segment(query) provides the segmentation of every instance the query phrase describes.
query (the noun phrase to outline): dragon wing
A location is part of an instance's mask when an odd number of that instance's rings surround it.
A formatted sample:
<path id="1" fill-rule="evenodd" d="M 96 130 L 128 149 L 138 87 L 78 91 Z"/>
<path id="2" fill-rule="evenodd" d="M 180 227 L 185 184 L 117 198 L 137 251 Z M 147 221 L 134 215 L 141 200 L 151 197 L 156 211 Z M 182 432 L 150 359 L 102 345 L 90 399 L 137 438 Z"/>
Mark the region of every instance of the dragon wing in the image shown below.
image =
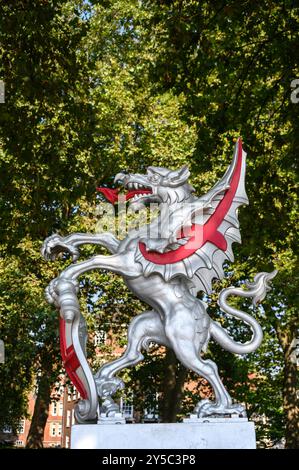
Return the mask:
<path id="1" fill-rule="evenodd" d="M 239 138 L 235 147 L 233 161 L 220 181 L 206 194 L 195 201 L 192 205 L 191 212 L 193 217 L 191 227 L 187 227 L 187 235 L 188 241 L 184 244 L 175 249 L 162 253 L 147 251 L 145 245 L 140 242 L 137 248 L 135 256 L 136 261 L 142 264 L 145 277 L 157 272 L 167 281 L 177 276 L 183 276 L 189 279 L 193 283 L 192 294 L 201 291 L 211 294 L 213 278 L 220 279 L 224 278 L 223 264 L 226 260 L 233 261 L 234 257 L 232 249 L 232 242 L 241 242 L 241 240 L 237 210 L 240 205 L 249 204 L 245 189 L 245 164 L 246 154 L 242 148 L 242 142 Z M 184 230 L 184 237 L 187 236 Z"/>

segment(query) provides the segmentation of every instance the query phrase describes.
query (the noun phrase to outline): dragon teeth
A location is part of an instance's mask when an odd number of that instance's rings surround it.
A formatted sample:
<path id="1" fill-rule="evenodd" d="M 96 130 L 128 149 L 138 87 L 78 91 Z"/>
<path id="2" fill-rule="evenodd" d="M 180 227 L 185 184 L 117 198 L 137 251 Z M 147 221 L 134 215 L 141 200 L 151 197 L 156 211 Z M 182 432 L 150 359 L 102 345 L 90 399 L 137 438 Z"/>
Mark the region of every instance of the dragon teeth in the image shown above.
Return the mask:
<path id="1" fill-rule="evenodd" d="M 127 183 L 126 187 L 129 189 L 134 189 L 136 190 L 141 189 L 145 189 L 145 187 L 141 184 L 137 182 L 130 182 L 128 183 Z"/>
<path id="2" fill-rule="evenodd" d="M 135 196 L 131 199 L 134 201 L 138 200 L 139 199 L 144 196 L 146 196 L 146 193 L 141 193 L 143 194 L 139 194 L 133 195 Z"/>

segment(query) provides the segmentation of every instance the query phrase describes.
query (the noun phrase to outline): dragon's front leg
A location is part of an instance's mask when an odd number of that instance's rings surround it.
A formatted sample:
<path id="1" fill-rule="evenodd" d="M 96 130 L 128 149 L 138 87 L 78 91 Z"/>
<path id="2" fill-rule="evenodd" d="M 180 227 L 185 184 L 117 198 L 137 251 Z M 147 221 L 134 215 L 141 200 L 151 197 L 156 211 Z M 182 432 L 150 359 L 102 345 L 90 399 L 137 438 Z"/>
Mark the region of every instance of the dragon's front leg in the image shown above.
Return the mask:
<path id="1" fill-rule="evenodd" d="M 86 244 L 100 245 L 108 249 L 112 253 L 116 253 L 119 247 L 120 242 L 110 231 L 98 234 L 84 233 L 75 233 L 65 237 L 55 234 L 51 235 L 50 237 L 46 238 L 41 249 L 41 253 L 46 260 L 54 260 L 60 253 L 67 252 L 71 255 L 74 262 L 78 259 L 80 255 L 78 247 L 81 245 Z"/>
<path id="2" fill-rule="evenodd" d="M 77 299 L 78 285 L 78 277 L 86 272 L 97 269 L 104 269 L 121 275 L 126 278 L 136 278 L 142 274 L 140 265 L 134 261 L 134 251 L 130 251 L 108 256 L 102 255 L 98 255 L 86 261 L 78 263 L 72 264 L 61 273 L 59 277 L 53 280 L 47 288 L 46 293 L 48 300 L 60 308 L 61 314 L 64 318 L 70 321 L 75 317 L 79 308 Z"/>

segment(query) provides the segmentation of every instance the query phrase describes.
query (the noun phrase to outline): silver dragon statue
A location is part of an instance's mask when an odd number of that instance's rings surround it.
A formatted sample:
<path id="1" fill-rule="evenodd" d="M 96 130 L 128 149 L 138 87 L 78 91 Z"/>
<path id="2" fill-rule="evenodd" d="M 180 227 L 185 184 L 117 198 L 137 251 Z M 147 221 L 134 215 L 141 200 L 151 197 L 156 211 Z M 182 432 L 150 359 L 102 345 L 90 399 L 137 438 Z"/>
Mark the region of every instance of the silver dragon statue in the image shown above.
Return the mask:
<path id="1" fill-rule="evenodd" d="M 146 174 L 118 173 L 115 179 L 125 190 L 130 209 L 136 211 L 151 203 L 157 203 L 160 211 L 154 220 L 138 229 L 134 228 L 121 241 L 108 232 L 94 234 L 75 233 L 65 237 L 55 234 L 46 239 L 42 248 L 44 258 L 53 260 L 61 252 L 70 252 L 74 262 L 52 281 L 46 290 L 46 298 L 60 310 L 60 330 L 61 352 L 66 371 L 81 395 L 76 411 L 77 422 L 94 422 L 102 416 L 112 416 L 120 410 L 112 397 L 124 384 L 116 374 L 124 368 L 134 366 L 143 360 L 142 350 L 148 348 L 149 343 L 156 343 L 172 349 L 181 363 L 208 381 L 214 389 L 215 401 L 204 399 L 197 404 L 195 411 L 198 417 L 233 415 L 246 416 L 244 406 L 233 402 L 221 380 L 215 363 L 202 357 L 211 336 L 226 350 L 238 354 L 245 354 L 255 351 L 261 343 L 263 335 L 260 325 L 252 316 L 231 306 L 227 301 L 229 296 L 251 297 L 253 305 L 263 300 L 270 287 L 269 282 L 277 273 L 259 273 L 254 278 L 254 282 L 248 282 L 245 289 L 230 287 L 220 293 L 218 303 L 222 311 L 245 322 L 252 329 L 252 337 L 249 342 L 242 344 L 234 340 L 217 321 L 212 320 L 207 313 L 207 304 L 197 297 L 198 291 L 210 295 L 213 280 L 224 278 L 223 263 L 234 260 L 232 242 L 241 242 L 237 210 L 240 205 L 249 204 L 244 185 L 246 156 L 240 138 L 236 144 L 233 161 L 220 181 L 205 195 L 197 197 L 188 181 L 190 173 L 186 166 L 175 171 L 159 167 L 149 167 Z M 97 372 L 93 374 L 87 361 L 85 348 L 87 335 L 85 321 L 80 311 L 77 295 L 79 290 L 78 278 L 88 271 L 96 269 L 107 270 L 122 276 L 129 289 L 140 299 L 147 303 L 150 308 L 132 319 L 128 329 L 128 342 L 124 354 L 118 359 L 106 364 Z M 94 244 L 104 246 L 112 255 L 97 255 L 86 261 L 76 262 L 79 256 L 78 247 L 84 244 Z M 98 188 L 110 202 L 115 203 L 117 199 L 118 189 Z M 99 416 L 99 396 L 102 401 Z"/>

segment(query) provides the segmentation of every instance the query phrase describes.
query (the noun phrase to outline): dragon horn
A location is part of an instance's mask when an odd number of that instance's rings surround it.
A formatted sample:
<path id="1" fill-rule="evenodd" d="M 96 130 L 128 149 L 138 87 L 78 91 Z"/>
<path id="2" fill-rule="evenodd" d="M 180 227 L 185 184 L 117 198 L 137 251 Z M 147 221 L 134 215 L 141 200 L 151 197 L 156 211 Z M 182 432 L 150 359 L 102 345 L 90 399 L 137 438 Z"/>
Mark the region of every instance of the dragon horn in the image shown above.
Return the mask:
<path id="1" fill-rule="evenodd" d="M 190 175 L 190 172 L 187 165 L 184 165 L 180 170 L 174 171 L 169 174 L 167 184 L 171 187 L 175 187 L 185 183 Z"/>

